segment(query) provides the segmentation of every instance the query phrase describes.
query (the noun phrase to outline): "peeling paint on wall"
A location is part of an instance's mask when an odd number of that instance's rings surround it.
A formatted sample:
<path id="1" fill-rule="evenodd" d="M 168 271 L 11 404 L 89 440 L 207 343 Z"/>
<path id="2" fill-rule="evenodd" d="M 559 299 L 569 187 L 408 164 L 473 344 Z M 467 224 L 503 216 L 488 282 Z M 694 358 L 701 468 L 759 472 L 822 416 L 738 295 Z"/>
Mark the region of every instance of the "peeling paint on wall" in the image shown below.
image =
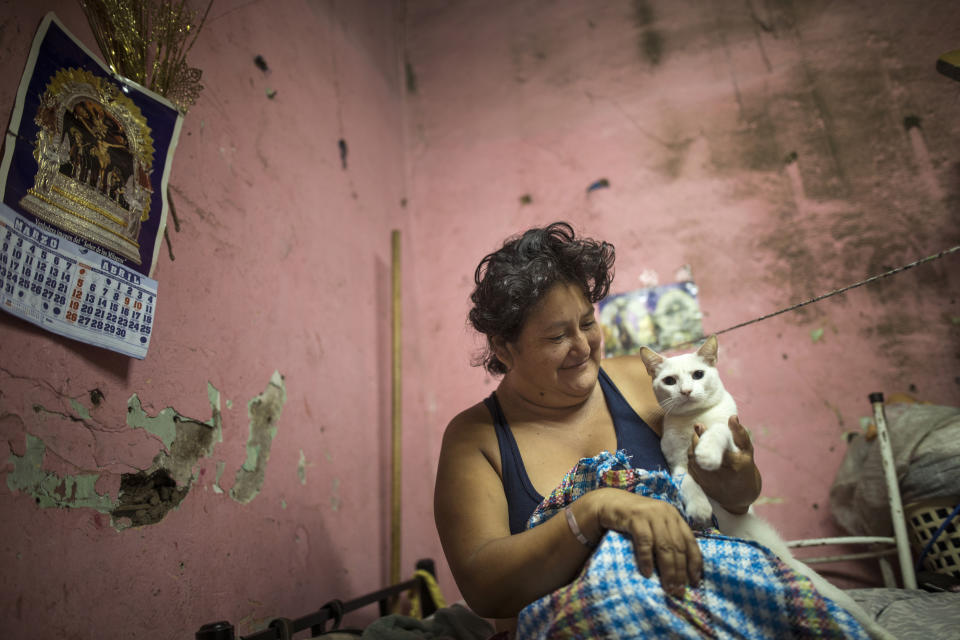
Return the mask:
<path id="1" fill-rule="evenodd" d="M 205 422 L 183 416 L 170 407 L 151 417 L 145 413 L 135 393 L 127 403 L 127 426 L 148 430 L 163 442 L 164 448 L 156 456 L 150 468 L 133 473 L 123 473 L 117 498 L 96 492 L 95 486 L 100 477 L 99 472 L 62 476 L 42 468 L 47 446 L 41 439 L 29 433 L 25 434 L 26 448 L 23 456 L 11 455 L 9 460 L 15 467 L 6 477 L 10 490 L 29 493 L 41 508 L 91 508 L 111 515 L 111 524 L 117 529 L 159 522 L 170 510 L 178 506 L 188 492 L 195 477 L 193 468 L 199 459 L 211 455 L 215 442 L 222 441 L 219 392 L 208 383 L 208 396 L 212 409 L 212 418 Z M 92 420 L 89 409 L 74 398 L 68 398 L 74 415 L 49 410 L 39 405 L 33 406 L 36 412 L 54 413 L 78 422 Z M 91 393 L 91 400 L 96 406 L 103 395 L 98 389 Z"/>
<path id="2" fill-rule="evenodd" d="M 183 422 L 202 424 L 215 429 L 218 437 L 221 423 L 220 406 L 220 392 L 208 382 L 208 398 L 211 404 L 212 416 L 210 420 L 201 423 L 194 419 L 183 416 L 171 407 L 165 408 L 154 417 L 150 417 L 143 409 L 137 395 L 133 394 L 128 402 L 127 417 L 126 423 L 133 428 L 141 428 L 160 438 L 169 451 L 172 447 L 177 435 L 177 425 Z"/>
<path id="3" fill-rule="evenodd" d="M 23 457 L 11 453 L 7 461 L 14 465 L 13 471 L 7 474 L 7 485 L 13 491 L 24 492 L 33 496 L 38 506 L 46 508 L 91 508 L 104 513 L 109 513 L 113 506 L 113 499 L 108 495 L 97 494 L 95 484 L 100 474 L 87 474 L 69 475 L 62 477 L 52 472 L 42 469 L 46 446 L 41 439 L 26 433 L 26 449 Z"/>
<path id="4" fill-rule="evenodd" d="M 220 478 L 221 478 L 226 466 L 224 461 L 217 461 L 217 468 L 213 489 L 215 493 L 220 494 L 224 493 L 223 489 L 219 486 Z"/>
<path id="5" fill-rule="evenodd" d="M 70 403 L 73 409 L 79 417 L 83 420 L 92 420 L 91 415 L 88 409 L 78 401 L 74 398 L 70 398 Z"/>
<path id="6" fill-rule="evenodd" d="M 248 414 L 250 422 L 246 461 L 237 472 L 235 484 L 230 491 L 230 497 L 242 503 L 247 503 L 257 495 L 262 487 L 272 442 L 277 432 L 278 421 L 286 400 L 286 391 L 283 379 L 279 372 L 275 370 L 265 391 L 248 403 Z"/>
<path id="7" fill-rule="evenodd" d="M 306 459 L 303 451 L 301 448 L 297 472 L 301 484 L 304 485 L 306 484 Z"/>
<path id="8" fill-rule="evenodd" d="M 128 401 L 127 424 L 134 428 L 142 428 L 155 435 L 163 441 L 165 448 L 156 455 L 150 468 L 133 473 L 122 474 L 117 506 L 111 512 L 114 527 L 121 530 L 130 526 L 140 526 L 159 522 L 184 499 L 197 476 L 193 470 L 199 460 L 210 456 L 216 443 L 222 441 L 222 423 L 219 391 L 208 382 L 208 396 L 211 406 L 211 419 L 202 422 L 182 415 L 169 406 L 153 417 L 146 414 L 136 393 Z"/>

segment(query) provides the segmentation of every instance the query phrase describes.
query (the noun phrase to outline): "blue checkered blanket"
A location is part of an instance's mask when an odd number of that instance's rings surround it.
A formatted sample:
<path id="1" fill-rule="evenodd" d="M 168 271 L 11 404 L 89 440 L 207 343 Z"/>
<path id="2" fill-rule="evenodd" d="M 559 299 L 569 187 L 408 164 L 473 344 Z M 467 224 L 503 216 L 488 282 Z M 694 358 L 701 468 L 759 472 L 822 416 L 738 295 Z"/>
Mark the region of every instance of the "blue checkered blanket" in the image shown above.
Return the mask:
<path id="1" fill-rule="evenodd" d="M 702 580 L 698 588 L 687 588 L 683 597 L 670 596 L 661 587 L 657 573 L 646 579 L 638 570 L 631 540 L 618 532 L 608 530 L 577 578 L 570 584 L 526 606 L 518 616 L 517 639 L 571 638 L 596 639 L 662 638 L 747 638 L 751 639 L 786 638 L 868 638 L 858 623 L 840 606 L 820 595 L 807 578 L 793 571 L 767 548 L 754 542 L 725 536 L 715 529 L 695 531 L 703 558 Z M 602 453 L 595 457 L 582 459 L 532 515 L 527 527 L 538 526 L 590 490 L 608 485 L 672 503 L 683 512 L 678 485 L 667 472 L 632 469 L 624 452 Z"/>

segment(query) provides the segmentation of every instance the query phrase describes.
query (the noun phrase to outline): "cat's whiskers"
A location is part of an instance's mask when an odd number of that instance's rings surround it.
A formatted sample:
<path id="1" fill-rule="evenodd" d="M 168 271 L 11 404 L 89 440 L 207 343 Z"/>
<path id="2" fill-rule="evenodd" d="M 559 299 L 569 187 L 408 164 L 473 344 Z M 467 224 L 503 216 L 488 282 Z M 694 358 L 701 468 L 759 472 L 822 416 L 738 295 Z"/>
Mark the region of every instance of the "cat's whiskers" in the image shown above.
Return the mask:
<path id="1" fill-rule="evenodd" d="M 660 401 L 661 408 L 664 410 L 664 415 L 669 414 L 673 410 L 684 404 L 683 398 L 674 396 L 666 398 Z"/>

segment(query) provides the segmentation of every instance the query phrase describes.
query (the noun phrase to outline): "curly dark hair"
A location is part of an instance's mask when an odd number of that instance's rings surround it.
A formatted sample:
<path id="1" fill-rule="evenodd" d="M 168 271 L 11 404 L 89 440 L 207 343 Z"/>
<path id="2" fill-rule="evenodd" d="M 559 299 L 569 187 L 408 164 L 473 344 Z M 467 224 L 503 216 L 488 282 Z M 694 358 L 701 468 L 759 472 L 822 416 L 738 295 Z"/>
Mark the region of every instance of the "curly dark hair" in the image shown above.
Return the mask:
<path id="1" fill-rule="evenodd" d="M 467 316 L 473 328 L 487 337 L 487 346 L 474 361 L 475 366 L 482 366 L 493 375 L 504 375 L 508 369 L 494 354 L 493 339 L 499 337 L 510 343 L 517 339 L 529 313 L 554 285 L 569 283 L 580 287 L 589 301 L 595 303 L 607 296 L 614 273 L 615 250 L 612 244 L 587 238 L 578 238 L 568 222 L 556 222 L 542 228 L 532 228 L 522 234 L 508 238 L 500 249 L 485 256 L 475 271 L 475 289 L 470 298 L 474 305 Z"/>

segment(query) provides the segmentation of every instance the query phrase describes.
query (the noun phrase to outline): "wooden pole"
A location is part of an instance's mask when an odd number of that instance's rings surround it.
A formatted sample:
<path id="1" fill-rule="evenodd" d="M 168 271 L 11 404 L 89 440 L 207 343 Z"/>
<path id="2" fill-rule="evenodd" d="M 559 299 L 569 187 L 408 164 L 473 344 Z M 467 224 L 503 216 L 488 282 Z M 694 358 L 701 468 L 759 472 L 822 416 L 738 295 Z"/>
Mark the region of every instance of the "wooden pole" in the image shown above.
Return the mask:
<path id="1" fill-rule="evenodd" d="M 392 247 L 392 479 L 390 584 L 400 583 L 401 527 L 402 450 L 401 381 L 401 289 L 400 266 L 400 230 L 393 230 L 391 235 Z"/>

